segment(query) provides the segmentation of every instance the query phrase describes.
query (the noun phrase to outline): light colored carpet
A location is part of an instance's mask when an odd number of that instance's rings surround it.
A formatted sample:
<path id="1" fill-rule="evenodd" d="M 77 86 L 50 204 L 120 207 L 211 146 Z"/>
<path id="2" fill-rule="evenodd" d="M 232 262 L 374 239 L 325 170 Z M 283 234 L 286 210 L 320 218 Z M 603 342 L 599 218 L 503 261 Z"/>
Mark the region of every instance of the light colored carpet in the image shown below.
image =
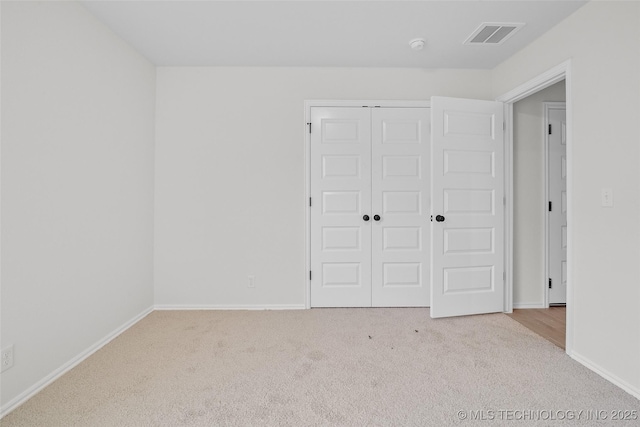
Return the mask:
<path id="1" fill-rule="evenodd" d="M 565 417 L 552 411 L 640 410 L 639 401 L 566 356 L 563 351 L 502 314 L 431 320 L 427 309 L 319 309 L 295 311 L 155 311 L 2 420 L 1 427 L 28 426 L 219 426 L 408 425 L 412 426 L 487 425 L 640 425 L 640 422 L 586 421 L 586 411 L 580 421 L 543 420 L 538 422 L 508 421 L 509 413 L 500 411 L 528 411 L 529 417 Z M 458 410 L 474 416 L 494 421 L 460 420 Z"/>

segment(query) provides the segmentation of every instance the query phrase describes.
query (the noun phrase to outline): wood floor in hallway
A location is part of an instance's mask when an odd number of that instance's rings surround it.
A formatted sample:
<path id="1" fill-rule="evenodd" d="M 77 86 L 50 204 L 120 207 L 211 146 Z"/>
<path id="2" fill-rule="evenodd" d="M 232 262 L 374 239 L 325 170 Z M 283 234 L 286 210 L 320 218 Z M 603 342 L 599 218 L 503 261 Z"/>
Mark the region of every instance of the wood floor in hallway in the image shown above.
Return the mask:
<path id="1" fill-rule="evenodd" d="M 546 309 L 515 309 L 508 316 L 517 321 L 524 326 L 565 350 L 566 334 L 566 307 L 562 306 L 552 307 Z"/>

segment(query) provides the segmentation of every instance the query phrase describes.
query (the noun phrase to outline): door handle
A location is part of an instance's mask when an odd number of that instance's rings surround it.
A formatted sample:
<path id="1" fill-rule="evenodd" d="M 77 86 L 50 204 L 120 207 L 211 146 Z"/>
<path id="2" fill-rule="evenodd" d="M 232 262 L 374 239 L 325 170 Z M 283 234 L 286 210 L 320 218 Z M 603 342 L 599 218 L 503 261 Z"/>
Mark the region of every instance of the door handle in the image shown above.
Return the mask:
<path id="1" fill-rule="evenodd" d="M 436 217 L 436 221 L 439 222 L 443 222 L 445 221 L 445 217 L 441 215 L 437 215 Z"/>
<path id="2" fill-rule="evenodd" d="M 378 215 L 374 215 L 374 217 L 373 217 L 375 221 L 380 221 L 381 217 Z"/>
<path id="3" fill-rule="evenodd" d="M 364 215 L 363 218 L 364 221 L 369 221 L 370 217 L 368 215 Z"/>

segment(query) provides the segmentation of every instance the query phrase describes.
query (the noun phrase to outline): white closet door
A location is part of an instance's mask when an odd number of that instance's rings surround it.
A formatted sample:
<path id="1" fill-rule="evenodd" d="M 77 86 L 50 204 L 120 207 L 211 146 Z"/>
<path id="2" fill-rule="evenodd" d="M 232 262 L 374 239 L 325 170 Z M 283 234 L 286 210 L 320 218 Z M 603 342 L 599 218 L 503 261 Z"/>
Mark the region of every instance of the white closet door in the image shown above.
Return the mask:
<path id="1" fill-rule="evenodd" d="M 504 248 L 503 235 L 504 209 L 503 154 L 504 150 L 503 131 L 503 104 L 497 102 L 433 97 L 431 101 L 432 119 L 432 246 L 431 317 L 442 317 L 504 311 Z"/>
<path id="2" fill-rule="evenodd" d="M 364 215 L 371 217 L 371 129 L 369 108 L 337 108 L 311 107 L 311 145 L 310 150 L 311 168 L 311 267 L 312 271 L 311 290 L 311 307 L 371 307 L 371 234 L 372 218 L 365 222 Z"/>
<path id="3" fill-rule="evenodd" d="M 430 189 L 430 113 L 428 108 L 373 108 L 372 113 L 372 224 L 372 303 L 373 307 L 414 306 L 428 306 L 430 275 L 429 267 L 430 233 L 429 219 Z"/>
<path id="4" fill-rule="evenodd" d="M 566 179 L 567 174 L 566 153 L 566 109 L 551 108 L 549 112 L 548 120 L 551 127 L 548 137 L 548 185 L 550 208 L 548 215 L 548 258 L 550 286 L 548 293 L 548 300 L 550 304 L 566 304 L 567 266 L 567 197 L 566 190 L 567 186 Z"/>

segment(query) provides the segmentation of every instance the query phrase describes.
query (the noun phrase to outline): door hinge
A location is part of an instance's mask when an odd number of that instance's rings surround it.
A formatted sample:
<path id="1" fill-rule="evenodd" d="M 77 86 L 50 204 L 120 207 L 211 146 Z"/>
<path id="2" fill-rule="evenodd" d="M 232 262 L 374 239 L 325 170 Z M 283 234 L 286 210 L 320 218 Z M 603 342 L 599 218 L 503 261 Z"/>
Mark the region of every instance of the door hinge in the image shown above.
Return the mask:
<path id="1" fill-rule="evenodd" d="M 506 122 L 503 121 L 503 131 L 506 131 Z"/>
<path id="2" fill-rule="evenodd" d="M 552 133 L 552 126 L 550 123 L 548 126 L 548 134 L 551 135 Z"/>
<path id="3" fill-rule="evenodd" d="M 550 277 L 548 280 L 548 288 L 551 289 L 552 289 L 552 280 Z"/>
<path id="4" fill-rule="evenodd" d="M 309 129 L 308 130 L 311 135 L 312 129 L 312 123 L 307 123 Z"/>
<path id="5" fill-rule="evenodd" d="M 506 206 L 506 196 L 503 196 L 503 206 Z"/>
<path id="6" fill-rule="evenodd" d="M 309 274 L 309 280 L 312 280 L 312 271 L 310 271 Z"/>
<path id="7" fill-rule="evenodd" d="M 552 210 L 552 201 L 549 201 L 548 204 L 548 209 L 550 213 Z"/>
<path id="8" fill-rule="evenodd" d="M 506 271 L 503 271 L 503 282 L 506 282 Z"/>
<path id="9" fill-rule="evenodd" d="M 313 198 L 309 197 L 309 205 L 311 208 L 312 204 L 312 199 Z"/>

